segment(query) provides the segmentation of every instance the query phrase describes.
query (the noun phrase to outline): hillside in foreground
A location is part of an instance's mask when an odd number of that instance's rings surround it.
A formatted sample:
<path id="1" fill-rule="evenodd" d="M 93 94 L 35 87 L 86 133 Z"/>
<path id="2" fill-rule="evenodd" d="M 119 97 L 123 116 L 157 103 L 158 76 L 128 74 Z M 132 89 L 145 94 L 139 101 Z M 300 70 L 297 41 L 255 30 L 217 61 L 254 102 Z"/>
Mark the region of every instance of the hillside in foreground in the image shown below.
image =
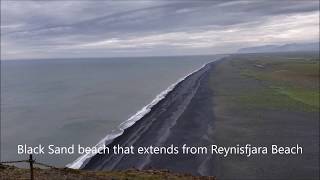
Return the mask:
<path id="1" fill-rule="evenodd" d="M 173 180 L 213 180 L 216 178 L 211 177 L 197 176 L 193 176 L 189 174 L 185 174 L 173 173 L 169 171 L 165 170 L 139 170 L 133 169 L 122 171 L 93 171 L 77 170 L 66 168 L 52 168 L 46 169 L 34 168 L 34 176 L 35 180 L 54 180 L 59 179 L 78 180 L 82 179 L 91 180 L 142 180 L 140 179 L 147 180 L 160 180 L 164 179 Z M 14 166 L 0 165 L 0 175 L 1 179 L 6 180 L 15 180 L 30 179 L 30 170 L 26 169 L 18 168 Z"/>

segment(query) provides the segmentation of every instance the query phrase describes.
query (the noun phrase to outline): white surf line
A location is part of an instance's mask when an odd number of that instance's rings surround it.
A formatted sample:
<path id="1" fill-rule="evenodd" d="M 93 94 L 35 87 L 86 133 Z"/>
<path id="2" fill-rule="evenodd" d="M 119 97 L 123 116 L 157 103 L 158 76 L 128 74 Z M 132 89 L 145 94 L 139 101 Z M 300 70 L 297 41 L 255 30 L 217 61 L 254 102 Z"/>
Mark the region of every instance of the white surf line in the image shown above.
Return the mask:
<path id="1" fill-rule="evenodd" d="M 184 80 L 188 77 L 197 72 L 203 68 L 208 64 L 212 62 L 216 61 L 223 58 L 217 58 L 212 61 L 204 64 L 204 65 L 180 79 L 176 82 L 168 87 L 167 89 L 163 91 L 154 98 L 150 103 L 145 106 L 135 114 L 125 121 L 121 123 L 118 127 L 118 129 L 114 130 L 109 134 L 108 134 L 102 139 L 93 147 L 97 148 L 101 148 L 106 146 L 108 141 L 110 142 L 112 140 L 118 137 L 123 134 L 124 130 L 132 126 L 133 125 L 144 116 L 151 111 L 151 108 L 157 104 L 159 102 L 166 97 L 167 94 L 173 90 L 176 86 L 178 84 Z M 98 153 L 88 153 L 81 156 L 71 163 L 67 164 L 66 167 L 74 169 L 79 169 L 83 166 L 85 161 L 88 160 Z"/>

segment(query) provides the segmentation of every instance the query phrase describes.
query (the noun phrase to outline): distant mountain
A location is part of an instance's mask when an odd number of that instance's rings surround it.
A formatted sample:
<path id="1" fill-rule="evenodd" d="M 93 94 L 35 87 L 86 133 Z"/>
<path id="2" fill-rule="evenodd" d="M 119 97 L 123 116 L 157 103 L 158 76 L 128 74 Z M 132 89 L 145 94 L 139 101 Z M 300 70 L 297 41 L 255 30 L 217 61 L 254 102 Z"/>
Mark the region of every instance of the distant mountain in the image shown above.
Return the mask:
<path id="1" fill-rule="evenodd" d="M 269 45 L 252 47 L 244 48 L 238 50 L 238 53 L 253 53 L 272 52 L 285 52 L 304 51 L 319 51 L 319 42 L 314 42 L 316 43 L 302 43 L 298 44 L 296 43 L 280 45 Z"/>

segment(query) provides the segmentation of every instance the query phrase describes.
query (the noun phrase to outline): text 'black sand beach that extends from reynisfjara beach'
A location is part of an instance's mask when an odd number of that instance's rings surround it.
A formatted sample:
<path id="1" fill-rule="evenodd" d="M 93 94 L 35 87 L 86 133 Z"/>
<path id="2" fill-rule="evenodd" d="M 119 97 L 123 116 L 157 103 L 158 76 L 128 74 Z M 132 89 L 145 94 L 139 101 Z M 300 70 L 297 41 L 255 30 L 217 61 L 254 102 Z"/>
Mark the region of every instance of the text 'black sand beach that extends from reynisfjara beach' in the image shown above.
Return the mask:
<path id="1" fill-rule="evenodd" d="M 193 180 L 319 180 L 319 119 L 320 103 L 319 22 L 320 2 L 316 0 L 175 0 L 118 0 L 1 0 L 1 122 L 0 175 L 9 180 L 21 179 L 116 180 Z"/>

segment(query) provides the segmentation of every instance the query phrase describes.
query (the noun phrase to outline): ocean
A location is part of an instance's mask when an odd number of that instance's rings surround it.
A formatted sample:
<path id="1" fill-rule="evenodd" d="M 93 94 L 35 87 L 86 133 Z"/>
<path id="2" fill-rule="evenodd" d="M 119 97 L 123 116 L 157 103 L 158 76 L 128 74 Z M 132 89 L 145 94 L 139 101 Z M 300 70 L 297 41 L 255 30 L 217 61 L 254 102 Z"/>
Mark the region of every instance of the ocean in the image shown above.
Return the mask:
<path id="1" fill-rule="evenodd" d="M 210 55 L 206 56 L 147 57 L 123 58 L 97 58 L 63 59 L 23 60 L 15 60 L 1 61 L 1 161 L 6 161 L 26 159 L 28 155 L 18 155 L 16 147 L 20 144 L 26 144 L 32 146 L 53 144 L 57 146 L 67 146 L 80 144 L 84 146 L 93 146 L 110 134 L 118 134 L 120 126 L 130 126 L 134 121 L 124 124 L 122 123 L 140 115 L 136 112 L 145 112 L 144 107 L 157 99 L 157 95 L 164 95 L 168 87 L 205 64 L 218 58 L 218 56 Z M 60 155 L 35 155 L 37 161 L 59 167 L 65 166 L 79 158 L 79 153 Z"/>

